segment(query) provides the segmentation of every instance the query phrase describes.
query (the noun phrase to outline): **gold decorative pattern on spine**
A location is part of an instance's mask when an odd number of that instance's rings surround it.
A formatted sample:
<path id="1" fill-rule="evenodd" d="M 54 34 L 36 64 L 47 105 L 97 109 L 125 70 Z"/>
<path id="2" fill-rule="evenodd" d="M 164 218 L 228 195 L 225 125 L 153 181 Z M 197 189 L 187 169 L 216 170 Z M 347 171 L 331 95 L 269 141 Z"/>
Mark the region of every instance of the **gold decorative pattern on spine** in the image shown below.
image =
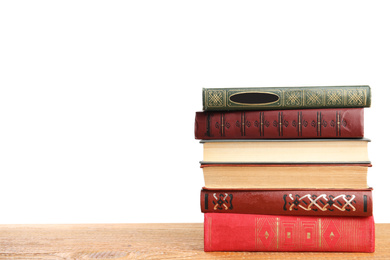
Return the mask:
<path id="1" fill-rule="evenodd" d="M 304 105 L 313 106 L 325 106 L 325 102 L 323 90 L 311 89 L 313 90 L 310 90 L 304 91 L 304 96 L 303 103 Z"/>
<path id="2" fill-rule="evenodd" d="M 263 123 L 264 119 L 264 112 L 260 112 L 260 128 L 259 126 L 260 130 L 260 136 L 263 136 L 264 134 L 264 121 Z"/>
<path id="3" fill-rule="evenodd" d="M 215 107 L 221 107 L 225 106 L 225 95 L 226 95 L 224 90 L 208 90 L 205 95 L 206 101 L 207 106 L 212 108 Z"/>
<path id="4" fill-rule="evenodd" d="M 279 135 L 282 136 L 283 135 L 282 130 L 282 113 L 279 113 Z"/>
<path id="5" fill-rule="evenodd" d="M 354 200 L 356 196 L 354 195 L 349 195 L 341 194 L 331 199 L 331 202 L 329 202 L 330 198 L 326 194 L 322 194 L 318 196 L 313 196 L 310 194 L 306 194 L 298 198 L 298 202 L 304 202 L 298 204 L 292 202 L 290 208 L 289 206 L 289 211 L 297 210 L 300 208 L 306 211 L 317 210 L 328 211 L 330 207 L 332 211 L 336 208 L 337 210 L 348 213 L 351 212 L 356 211 L 356 208 L 351 204 L 356 203 Z M 295 201 L 293 194 L 289 194 L 288 197 L 293 202 Z M 325 205 L 321 200 L 327 201 Z M 317 200 L 321 202 L 323 206 L 317 202 Z M 307 207 L 302 206 L 303 203 Z"/>
<path id="6" fill-rule="evenodd" d="M 317 112 L 317 136 L 321 136 L 321 126 L 322 116 L 321 112 Z"/>
<path id="7" fill-rule="evenodd" d="M 322 228 L 321 219 L 320 217 L 318 221 L 319 225 L 318 224 L 319 228 L 319 247 L 321 250 L 322 246 L 321 240 L 322 238 Z"/>
<path id="8" fill-rule="evenodd" d="M 347 90 L 346 93 L 346 105 L 351 106 L 361 106 L 366 105 L 366 90 L 358 89 L 354 90 L 354 89 L 350 90 Z"/>
<path id="9" fill-rule="evenodd" d="M 227 93 L 227 101 L 228 99 L 227 105 L 230 107 L 250 106 L 266 106 L 271 105 L 271 107 L 275 107 L 280 106 L 280 104 L 274 105 L 275 103 L 280 102 L 281 96 L 280 90 L 266 91 L 249 91 L 229 90 Z M 245 94 L 246 93 L 253 93 L 268 94 L 275 95 L 279 98 L 275 101 L 264 103 L 249 103 L 251 104 L 246 103 L 236 102 L 231 100 L 231 97 L 241 94 Z"/>
<path id="10" fill-rule="evenodd" d="M 340 116 L 340 112 L 336 112 L 336 122 L 337 120 L 336 127 L 336 136 L 341 136 L 341 127 L 340 123 L 341 125 L 340 119 L 341 121 Z"/>
<path id="11" fill-rule="evenodd" d="M 300 136 L 303 134 L 301 133 L 302 129 L 301 130 L 302 125 L 301 120 L 302 120 L 301 118 L 302 112 L 298 112 L 298 136 Z"/>
<path id="12" fill-rule="evenodd" d="M 285 96 L 286 100 L 285 101 L 285 105 L 290 106 L 299 106 L 303 104 L 303 100 L 302 95 L 303 95 L 302 90 L 290 90 L 292 91 L 287 91 Z"/>
<path id="13" fill-rule="evenodd" d="M 326 104 L 329 105 L 334 106 L 339 105 L 343 105 L 343 90 L 341 89 L 335 90 L 327 90 L 326 93 Z"/>
<path id="14" fill-rule="evenodd" d="M 244 135 L 245 137 L 245 120 L 246 120 L 245 116 L 245 112 L 242 112 L 241 118 L 242 126 L 241 125 L 242 129 L 241 132 L 243 137 Z"/>

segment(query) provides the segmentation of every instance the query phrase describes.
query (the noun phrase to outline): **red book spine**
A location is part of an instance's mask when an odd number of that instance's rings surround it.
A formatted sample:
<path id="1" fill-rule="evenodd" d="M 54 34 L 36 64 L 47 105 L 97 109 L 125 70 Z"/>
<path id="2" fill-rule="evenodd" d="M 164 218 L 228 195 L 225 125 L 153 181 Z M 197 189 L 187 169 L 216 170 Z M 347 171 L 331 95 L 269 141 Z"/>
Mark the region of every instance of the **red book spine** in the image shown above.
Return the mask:
<path id="1" fill-rule="evenodd" d="M 252 214 L 282 215 L 299 216 L 331 216 L 354 217 L 365 217 L 372 216 L 372 189 L 365 189 L 361 190 L 351 189 L 329 189 L 325 190 L 321 189 L 273 190 L 275 189 L 257 190 L 235 190 L 213 189 L 202 189 L 201 194 L 201 211 L 204 213 L 229 213 Z"/>
<path id="2" fill-rule="evenodd" d="M 374 252 L 375 248 L 375 230 L 373 217 L 341 217 L 281 216 L 243 214 L 228 214 L 206 213 L 204 221 L 204 251 L 252 251 L 315 252 Z"/>
<path id="3" fill-rule="evenodd" d="M 350 108 L 348 109 L 312 109 L 290 110 L 249 111 L 215 112 L 197 112 L 195 119 L 195 139 L 267 139 L 300 138 L 362 138 L 364 135 L 364 112 L 363 108 Z"/>

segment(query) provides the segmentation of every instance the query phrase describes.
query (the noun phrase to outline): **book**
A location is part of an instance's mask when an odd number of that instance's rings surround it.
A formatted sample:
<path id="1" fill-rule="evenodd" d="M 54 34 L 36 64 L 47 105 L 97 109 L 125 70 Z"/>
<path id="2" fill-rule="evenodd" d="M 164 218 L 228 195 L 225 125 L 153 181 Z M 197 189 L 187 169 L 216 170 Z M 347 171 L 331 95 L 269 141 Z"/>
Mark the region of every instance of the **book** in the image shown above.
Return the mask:
<path id="1" fill-rule="evenodd" d="M 368 145 L 369 139 L 249 139 L 241 139 L 239 140 L 203 140 L 199 141 L 203 144 L 203 162 L 210 163 L 369 163 L 368 152 Z"/>
<path id="2" fill-rule="evenodd" d="M 307 216 L 289 216 L 269 215 L 247 214 L 232 214 L 204 213 L 204 251 L 208 252 L 215 251 L 273 251 L 296 252 L 313 252 L 317 251 L 326 252 L 374 252 L 375 248 L 375 230 L 373 217 L 329 217 Z"/>
<path id="3" fill-rule="evenodd" d="M 364 135 L 364 108 L 343 108 L 341 109 L 311 109 L 289 110 L 248 111 L 200 112 L 196 112 L 195 121 L 195 139 L 257 139 L 300 138 L 362 138 Z"/>
<path id="4" fill-rule="evenodd" d="M 336 86 L 302 87 L 267 87 L 235 88 L 202 88 L 202 94 L 203 110 L 206 111 L 255 110 L 289 109 L 312 108 L 336 108 L 369 107 L 371 104 L 371 96 L 370 87 L 366 85 L 361 85 L 357 86 Z"/>
<path id="5" fill-rule="evenodd" d="M 368 167 L 372 164 L 280 164 L 201 164 L 204 178 L 205 188 L 210 189 L 300 189 L 328 189 L 332 188 L 339 189 L 368 189 L 367 178 Z"/>
<path id="6" fill-rule="evenodd" d="M 362 189 L 261 189 L 209 189 L 203 188 L 201 191 L 201 211 L 204 213 L 218 213 L 225 214 L 229 213 L 252 214 L 280 215 L 307 216 L 329 216 L 352 217 L 363 217 L 372 216 L 372 188 Z"/>

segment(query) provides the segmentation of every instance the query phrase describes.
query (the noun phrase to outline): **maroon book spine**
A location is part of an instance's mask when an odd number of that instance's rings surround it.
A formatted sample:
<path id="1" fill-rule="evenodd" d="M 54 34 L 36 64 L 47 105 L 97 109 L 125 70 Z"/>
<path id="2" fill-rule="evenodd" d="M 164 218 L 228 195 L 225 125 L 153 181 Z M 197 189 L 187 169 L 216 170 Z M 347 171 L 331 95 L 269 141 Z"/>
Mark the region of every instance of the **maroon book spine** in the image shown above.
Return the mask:
<path id="1" fill-rule="evenodd" d="M 280 215 L 303 216 L 328 216 L 351 217 L 365 217 L 372 216 L 373 211 L 372 194 L 372 188 L 359 190 L 353 189 L 281 189 L 282 190 L 272 189 L 259 190 L 253 189 L 237 190 L 215 189 L 205 189 L 204 187 L 201 191 L 201 211 L 204 213 L 229 213 L 252 214 Z"/>
<path id="2" fill-rule="evenodd" d="M 226 214 L 204 213 L 204 251 L 270 251 L 293 252 L 374 252 L 375 248 L 375 230 L 373 217 L 329 217 L 307 216 L 278 216 L 250 214 Z"/>
<path id="3" fill-rule="evenodd" d="M 290 110 L 249 111 L 213 112 L 196 112 L 195 123 L 195 139 L 268 139 L 291 138 L 362 138 L 364 135 L 364 108 L 349 108 L 347 109 L 312 109 Z"/>

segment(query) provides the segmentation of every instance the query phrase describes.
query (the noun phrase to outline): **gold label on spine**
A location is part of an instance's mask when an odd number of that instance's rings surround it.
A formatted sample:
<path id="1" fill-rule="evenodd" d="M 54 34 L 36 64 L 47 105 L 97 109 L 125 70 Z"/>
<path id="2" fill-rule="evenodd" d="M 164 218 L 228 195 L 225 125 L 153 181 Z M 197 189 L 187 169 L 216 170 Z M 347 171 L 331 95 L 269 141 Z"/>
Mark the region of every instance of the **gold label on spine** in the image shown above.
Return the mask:
<path id="1" fill-rule="evenodd" d="M 319 235 L 319 248 L 322 248 L 321 240 L 322 236 L 322 230 L 321 219 L 320 217 L 318 221 L 319 225 L 318 224 L 319 228 L 319 233 L 318 231 Z"/>

